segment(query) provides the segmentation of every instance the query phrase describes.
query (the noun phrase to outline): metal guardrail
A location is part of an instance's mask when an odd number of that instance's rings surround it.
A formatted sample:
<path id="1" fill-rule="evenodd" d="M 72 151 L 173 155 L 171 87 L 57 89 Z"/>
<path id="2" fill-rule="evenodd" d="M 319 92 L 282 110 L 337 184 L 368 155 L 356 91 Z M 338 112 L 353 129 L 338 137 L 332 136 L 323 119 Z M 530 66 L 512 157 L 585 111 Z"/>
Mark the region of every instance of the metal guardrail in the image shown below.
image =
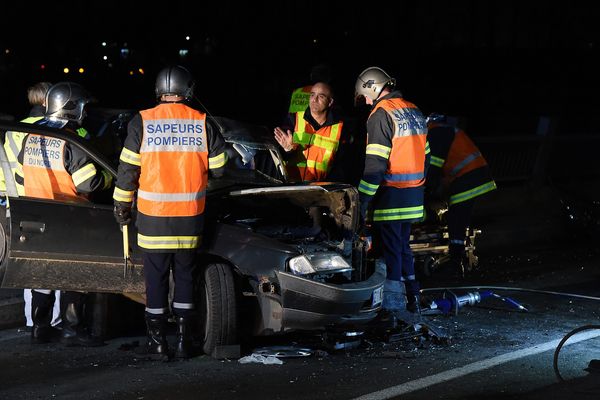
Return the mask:
<path id="1" fill-rule="evenodd" d="M 542 143 L 545 138 L 536 136 L 515 136 L 511 137 L 497 137 L 473 138 L 490 167 L 492 175 L 497 182 L 518 181 L 529 180 L 532 178 Z"/>

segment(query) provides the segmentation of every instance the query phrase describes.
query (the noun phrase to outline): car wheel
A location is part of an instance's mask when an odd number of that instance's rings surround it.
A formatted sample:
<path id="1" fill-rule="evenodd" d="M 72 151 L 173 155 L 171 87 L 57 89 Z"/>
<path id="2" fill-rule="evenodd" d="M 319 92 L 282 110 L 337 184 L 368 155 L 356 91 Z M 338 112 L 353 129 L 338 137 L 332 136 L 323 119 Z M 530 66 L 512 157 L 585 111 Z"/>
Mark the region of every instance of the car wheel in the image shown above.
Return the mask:
<path id="1" fill-rule="evenodd" d="M 6 233 L 4 226 L 4 223 L 0 223 L 0 283 L 2 282 L 4 275 L 6 267 L 7 261 L 7 247 L 8 249 Z"/>
<path id="2" fill-rule="evenodd" d="M 433 257 L 428 255 L 423 259 L 421 271 L 425 277 L 430 277 L 432 274 L 436 266 L 436 259 Z"/>
<path id="3" fill-rule="evenodd" d="M 200 329 L 199 333 L 202 338 L 202 347 L 205 354 L 211 355 L 217 346 L 238 344 L 238 338 L 237 297 L 233 273 L 229 265 L 216 263 L 207 265 L 200 277 L 199 288 L 197 292 L 198 297 Z"/>

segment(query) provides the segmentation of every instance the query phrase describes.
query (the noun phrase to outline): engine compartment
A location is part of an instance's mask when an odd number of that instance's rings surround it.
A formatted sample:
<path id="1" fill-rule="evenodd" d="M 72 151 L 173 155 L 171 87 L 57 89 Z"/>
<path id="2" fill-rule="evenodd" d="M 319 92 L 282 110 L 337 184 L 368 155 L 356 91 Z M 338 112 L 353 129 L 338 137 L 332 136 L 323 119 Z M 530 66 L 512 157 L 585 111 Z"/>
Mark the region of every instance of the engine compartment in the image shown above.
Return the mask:
<path id="1" fill-rule="evenodd" d="M 366 245 L 356 234 L 358 224 L 356 207 L 358 194 L 353 186 L 336 184 L 331 191 L 317 185 L 291 186 L 272 188 L 263 188 L 237 191 L 220 201 L 219 208 L 224 211 L 219 218 L 221 222 L 245 227 L 258 234 L 295 246 L 299 254 L 312 255 L 329 252 L 339 254 L 352 268 L 332 273 L 320 272 L 303 276 L 318 281 L 332 283 L 348 283 L 366 279 Z"/>

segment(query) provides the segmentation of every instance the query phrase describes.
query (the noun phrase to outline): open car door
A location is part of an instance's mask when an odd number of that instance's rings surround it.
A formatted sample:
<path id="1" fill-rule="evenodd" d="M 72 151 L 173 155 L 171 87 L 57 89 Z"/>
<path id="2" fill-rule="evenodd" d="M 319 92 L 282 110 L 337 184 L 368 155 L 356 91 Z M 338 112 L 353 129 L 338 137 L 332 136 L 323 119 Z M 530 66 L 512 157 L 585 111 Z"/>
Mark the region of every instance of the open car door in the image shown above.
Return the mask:
<path id="1" fill-rule="evenodd" d="M 94 198 L 98 200 L 83 204 L 54 200 L 40 199 L 16 195 L 16 190 L 7 187 L 8 199 L 3 224 L 6 235 L 6 249 L 2 264 L 5 271 L 1 287 L 12 288 L 35 288 L 116 292 L 144 292 L 141 260 L 133 256 L 133 262 L 126 264 L 124 259 L 122 234 L 114 219 L 112 211 L 112 188 Z M 94 162 L 115 177 L 117 172 L 102 155 L 89 148 L 89 143 L 61 130 L 21 123 L 0 123 L 0 129 L 51 136 L 64 140 L 86 152 Z M 130 255 L 139 255 L 135 239 L 137 232 L 131 223 L 129 239 Z M 0 160 L 6 160 L 4 148 L 0 146 Z M 5 176 L 7 163 L 2 162 Z M 14 185 L 14 180 L 6 184 Z"/>

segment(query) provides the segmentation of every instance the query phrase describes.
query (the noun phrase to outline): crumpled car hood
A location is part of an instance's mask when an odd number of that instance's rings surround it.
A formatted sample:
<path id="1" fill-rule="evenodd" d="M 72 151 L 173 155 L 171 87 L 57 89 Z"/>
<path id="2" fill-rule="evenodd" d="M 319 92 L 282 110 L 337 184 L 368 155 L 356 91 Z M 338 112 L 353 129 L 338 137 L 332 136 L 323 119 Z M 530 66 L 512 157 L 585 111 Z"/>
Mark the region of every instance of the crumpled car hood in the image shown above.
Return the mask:
<path id="1" fill-rule="evenodd" d="M 337 226 L 345 231 L 355 232 L 358 224 L 358 214 L 356 205 L 358 204 L 358 192 L 356 188 L 347 184 L 314 182 L 306 184 L 290 185 L 271 187 L 264 187 L 233 190 L 228 194 L 232 197 L 238 197 L 243 196 L 256 197 L 258 202 L 263 197 L 274 199 L 280 198 L 285 199 L 301 208 L 320 207 L 327 208 L 330 217 L 335 221 Z"/>

